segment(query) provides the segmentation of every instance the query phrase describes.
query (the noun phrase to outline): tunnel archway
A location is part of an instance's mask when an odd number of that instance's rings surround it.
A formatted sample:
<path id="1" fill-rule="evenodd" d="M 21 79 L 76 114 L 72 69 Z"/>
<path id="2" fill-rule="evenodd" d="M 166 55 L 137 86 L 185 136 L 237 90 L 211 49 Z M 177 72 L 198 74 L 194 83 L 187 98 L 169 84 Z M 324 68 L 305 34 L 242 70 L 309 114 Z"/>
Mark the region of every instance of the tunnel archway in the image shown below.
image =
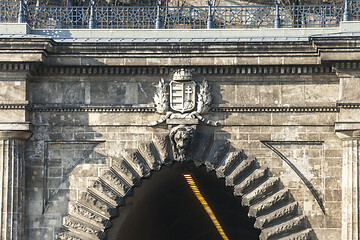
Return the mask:
<path id="1" fill-rule="evenodd" d="M 210 218 L 192 191 L 184 178 L 184 174 L 191 174 L 202 195 L 208 203 L 219 222 L 226 235 L 230 239 L 236 239 L 259 240 L 260 230 L 254 228 L 255 219 L 247 217 L 248 209 L 241 206 L 240 199 L 233 196 L 233 191 L 231 187 L 226 187 L 223 179 L 218 179 L 214 172 L 207 172 L 205 167 L 197 167 L 192 163 L 177 163 L 171 166 L 163 167 L 159 172 L 153 172 L 151 177 L 143 181 L 141 187 L 134 189 L 134 194 L 126 199 L 126 204 L 119 208 L 119 217 L 114 219 L 112 228 L 107 230 L 107 235 L 109 240 L 153 239 L 193 240 L 212 239 L 217 240 L 222 238 Z M 141 231 L 138 230 L 141 225 Z"/>
<path id="2" fill-rule="evenodd" d="M 237 199 L 248 211 L 247 215 L 255 219 L 254 227 L 259 230 L 259 240 L 272 239 L 290 240 L 299 239 L 316 239 L 314 232 L 300 208 L 298 203 L 294 200 L 289 190 L 283 187 L 279 178 L 272 175 L 269 169 L 260 166 L 256 158 L 247 156 L 243 151 L 239 151 L 232 147 L 228 141 L 219 141 L 209 142 L 205 137 L 199 136 L 200 141 L 196 143 L 191 161 L 197 166 L 206 166 L 206 171 L 213 172 L 219 179 L 226 179 L 221 181 L 225 186 L 233 187 L 232 198 Z M 110 158 L 108 168 L 102 169 L 98 178 L 87 189 L 70 208 L 69 215 L 63 218 L 64 231 L 59 234 L 59 239 L 74 240 L 105 239 L 107 231 L 113 224 L 114 219 L 119 218 L 117 207 L 121 206 L 135 188 L 143 183 L 152 180 L 146 180 L 154 171 L 176 163 L 171 147 L 169 136 L 162 134 L 154 134 L 153 142 L 144 141 L 138 143 L 138 149 L 126 149 L 123 155 L 117 158 Z M 240 223 L 235 223 L 235 227 L 239 227 Z M 142 226 L 137 229 L 143 231 Z M 121 226 L 124 224 L 115 224 Z"/>

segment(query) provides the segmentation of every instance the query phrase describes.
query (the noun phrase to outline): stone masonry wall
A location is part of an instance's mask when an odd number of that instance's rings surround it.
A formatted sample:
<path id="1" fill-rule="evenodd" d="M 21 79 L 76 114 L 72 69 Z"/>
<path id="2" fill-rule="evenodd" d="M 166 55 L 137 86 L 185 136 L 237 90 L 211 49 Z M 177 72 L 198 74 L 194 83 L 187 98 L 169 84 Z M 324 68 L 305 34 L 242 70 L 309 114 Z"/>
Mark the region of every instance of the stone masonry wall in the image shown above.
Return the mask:
<path id="1" fill-rule="evenodd" d="M 294 67 L 294 71 L 281 71 L 277 73 L 224 71 L 204 74 L 198 69 L 193 70 L 195 81 L 200 82 L 204 77 L 212 88 L 213 104 L 214 108 L 207 118 L 221 122 L 221 127 L 201 126 L 201 131 L 214 132 L 214 138 L 218 140 L 228 140 L 239 149 L 244 149 L 247 154 L 257 157 L 262 166 L 269 167 L 273 174 L 280 177 L 285 187 L 289 188 L 308 218 L 319 239 L 340 239 L 341 229 L 341 174 L 342 148 L 341 141 L 335 134 L 334 123 L 338 120 L 339 110 L 335 107 L 339 96 L 339 79 L 328 67 L 307 67 L 306 72 L 300 67 Z M 44 74 L 35 75 L 30 81 L 31 120 L 33 135 L 26 145 L 26 239 L 54 239 L 62 226 L 62 218 L 68 214 L 71 203 L 77 200 L 82 192 L 99 176 L 101 169 L 108 165 L 111 158 L 120 156 L 125 148 L 137 148 L 138 140 L 151 140 L 154 132 L 168 132 L 166 126 L 158 127 L 146 126 L 161 117 L 153 111 L 153 98 L 156 84 L 163 77 L 167 82 L 171 77 L 171 71 L 167 70 L 162 74 Z M 265 144 L 275 148 L 294 165 L 311 184 L 320 198 L 320 205 L 304 182 L 285 161 Z M 325 215 L 320 207 L 324 205 Z"/>

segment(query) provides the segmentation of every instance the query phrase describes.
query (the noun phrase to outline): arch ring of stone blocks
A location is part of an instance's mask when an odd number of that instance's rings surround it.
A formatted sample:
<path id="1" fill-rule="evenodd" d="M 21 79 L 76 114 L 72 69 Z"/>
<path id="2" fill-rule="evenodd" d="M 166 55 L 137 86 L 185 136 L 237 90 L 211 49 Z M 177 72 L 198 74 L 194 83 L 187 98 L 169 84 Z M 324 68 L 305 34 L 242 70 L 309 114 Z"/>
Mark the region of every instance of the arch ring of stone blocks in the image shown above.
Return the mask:
<path id="1" fill-rule="evenodd" d="M 233 187 L 235 196 L 240 196 L 242 205 L 249 208 L 248 216 L 256 219 L 254 227 L 261 229 L 260 240 L 271 239 L 294 240 L 317 239 L 305 215 L 302 214 L 299 204 L 295 202 L 289 190 L 284 188 L 278 177 L 273 177 L 268 168 L 261 167 L 255 157 L 247 157 L 243 151 L 236 151 L 228 141 L 217 141 L 210 144 L 203 140 L 203 146 L 209 145 L 210 147 L 197 150 L 194 154 L 193 160 L 197 166 L 204 164 L 209 171 L 215 171 L 218 178 L 225 178 L 225 184 Z M 96 181 L 80 196 L 79 200 L 69 206 L 69 214 L 63 218 L 63 231 L 58 235 L 59 239 L 73 240 L 106 239 L 105 230 L 111 226 L 111 218 L 118 215 L 117 207 L 123 204 L 123 200 L 131 191 L 133 187 L 141 185 L 141 178 L 148 177 L 152 170 L 159 170 L 163 164 L 171 164 L 173 160 L 170 140 L 168 135 L 155 134 L 151 142 L 139 142 L 138 149 L 127 149 L 122 157 L 110 159 L 109 167 L 102 170 Z"/>

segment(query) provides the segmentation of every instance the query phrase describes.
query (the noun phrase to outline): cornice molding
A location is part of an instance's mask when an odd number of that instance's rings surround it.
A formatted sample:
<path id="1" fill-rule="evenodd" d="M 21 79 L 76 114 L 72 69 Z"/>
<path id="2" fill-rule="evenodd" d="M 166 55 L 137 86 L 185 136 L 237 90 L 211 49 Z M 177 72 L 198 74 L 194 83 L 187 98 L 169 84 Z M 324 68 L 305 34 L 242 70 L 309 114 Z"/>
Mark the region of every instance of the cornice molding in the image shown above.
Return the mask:
<path id="1" fill-rule="evenodd" d="M 334 74 L 333 71 L 332 66 L 318 66 L 314 65 L 308 66 L 304 65 L 304 66 L 298 65 L 300 66 L 215 66 L 207 67 L 209 66 L 189 67 L 189 69 L 195 74 L 218 74 L 227 75 L 236 74 L 240 75 L 261 74 L 259 75 L 267 74 L 286 75 L 290 74 L 295 75 L 302 74 L 300 75 L 325 74 Z M 85 66 L 81 67 L 52 67 L 42 66 L 37 69 L 36 74 L 41 76 L 45 76 L 57 74 L 66 75 L 135 75 L 144 74 L 149 75 L 170 74 L 179 68 L 177 67 L 140 67 L 136 66 L 132 67 L 89 67 Z"/>
<path id="2" fill-rule="evenodd" d="M 295 107 L 215 107 L 211 110 L 214 112 L 241 112 L 245 113 L 262 112 L 280 113 L 287 112 L 339 112 L 339 108 L 332 106 L 316 106 L 312 107 L 304 106 L 297 106 Z"/>
<path id="3" fill-rule="evenodd" d="M 43 105 L 37 105 L 33 106 L 24 104 L 0 104 L 0 109 L 14 109 L 19 110 L 26 109 L 32 112 L 98 112 L 121 113 L 155 113 L 155 107 L 147 106 L 86 106 L 88 105 L 80 106 L 65 106 Z M 339 112 L 340 108 L 333 106 L 296 106 L 282 107 L 250 106 L 243 107 L 213 107 L 211 111 L 214 112 L 223 112 L 246 113 L 264 113 L 262 112 L 271 113 L 296 112 Z M 360 108 L 360 104 L 356 104 L 357 108 Z"/>

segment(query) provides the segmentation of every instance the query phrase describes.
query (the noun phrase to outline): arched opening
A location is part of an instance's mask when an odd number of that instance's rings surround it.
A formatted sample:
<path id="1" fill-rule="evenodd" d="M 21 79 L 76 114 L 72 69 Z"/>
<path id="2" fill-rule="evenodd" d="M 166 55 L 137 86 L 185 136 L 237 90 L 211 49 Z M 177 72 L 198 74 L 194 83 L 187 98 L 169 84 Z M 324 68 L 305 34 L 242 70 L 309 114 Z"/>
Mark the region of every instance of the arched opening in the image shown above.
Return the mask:
<path id="1" fill-rule="evenodd" d="M 126 204 L 119 208 L 119 216 L 113 219 L 113 226 L 106 232 L 109 240 L 152 239 L 174 239 L 201 240 L 222 239 L 210 218 L 192 191 L 184 178 L 184 174 L 191 174 L 196 184 L 218 220 L 229 239 L 243 239 L 252 240 L 259 239 L 260 230 L 253 228 L 255 219 L 251 219 L 247 215 L 248 210 L 240 205 L 240 198 L 234 197 L 232 188 L 225 186 L 224 179 L 218 179 L 214 172 L 207 172 L 205 167 L 197 167 L 192 163 L 176 163 L 169 167 L 163 166 L 161 170 L 157 172 L 153 172 L 151 177 L 147 179 L 143 179 L 141 186 L 134 189 L 134 194 L 126 198 Z"/>

